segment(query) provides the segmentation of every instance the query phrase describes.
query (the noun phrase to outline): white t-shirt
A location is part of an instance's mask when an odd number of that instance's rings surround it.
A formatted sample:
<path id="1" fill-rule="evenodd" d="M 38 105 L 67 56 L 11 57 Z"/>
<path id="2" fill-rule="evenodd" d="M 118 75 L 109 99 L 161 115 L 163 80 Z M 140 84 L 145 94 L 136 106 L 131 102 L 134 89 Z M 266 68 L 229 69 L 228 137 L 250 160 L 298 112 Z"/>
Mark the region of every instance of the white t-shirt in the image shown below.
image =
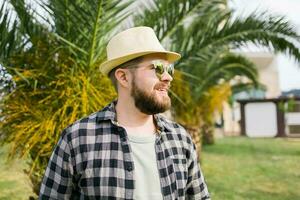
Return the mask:
<path id="1" fill-rule="evenodd" d="M 155 147 L 155 134 L 150 135 L 132 134 L 128 134 L 129 139 L 133 157 L 134 165 L 135 169 L 134 170 L 135 183 L 134 198 L 136 200 L 161 200 L 163 199 L 161 191 L 160 181 L 157 164 L 156 160 Z"/>

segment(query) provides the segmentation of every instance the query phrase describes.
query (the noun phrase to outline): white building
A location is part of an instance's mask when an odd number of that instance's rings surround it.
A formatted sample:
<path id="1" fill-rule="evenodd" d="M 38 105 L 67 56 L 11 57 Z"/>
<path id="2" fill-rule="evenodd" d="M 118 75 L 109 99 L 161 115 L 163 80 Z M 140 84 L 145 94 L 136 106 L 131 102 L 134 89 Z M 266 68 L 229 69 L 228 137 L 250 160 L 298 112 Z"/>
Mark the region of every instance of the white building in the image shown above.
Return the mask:
<path id="1" fill-rule="evenodd" d="M 300 137 L 300 98 L 296 98 L 292 99 L 288 98 L 279 98 L 281 94 L 279 86 L 279 77 L 277 69 L 278 65 L 276 57 L 269 53 L 244 53 L 245 56 L 256 65 L 259 77 L 259 82 L 265 86 L 265 90 L 254 90 L 250 92 L 242 92 L 235 96 L 236 99 L 241 99 L 240 103 L 235 102 L 231 108 L 227 103 L 224 106 L 223 114 L 224 124 L 222 131 L 225 136 L 239 135 L 244 134 L 250 137 Z M 290 103 L 294 105 L 290 108 L 288 108 Z"/>
<path id="2" fill-rule="evenodd" d="M 277 68 L 278 64 L 276 58 L 273 54 L 264 52 L 249 52 L 245 53 L 240 53 L 245 56 L 256 65 L 258 71 L 259 77 L 259 82 L 266 87 L 266 91 L 259 90 L 248 92 L 242 92 L 235 96 L 239 99 L 262 98 L 277 98 L 281 93 L 279 85 L 279 77 Z M 224 104 L 223 117 L 224 123 L 223 130 L 223 134 L 227 136 L 236 135 L 240 135 L 241 132 L 239 123 L 241 119 L 240 110 L 240 104 L 235 101 L 232 107 L 227 103 Z"/>

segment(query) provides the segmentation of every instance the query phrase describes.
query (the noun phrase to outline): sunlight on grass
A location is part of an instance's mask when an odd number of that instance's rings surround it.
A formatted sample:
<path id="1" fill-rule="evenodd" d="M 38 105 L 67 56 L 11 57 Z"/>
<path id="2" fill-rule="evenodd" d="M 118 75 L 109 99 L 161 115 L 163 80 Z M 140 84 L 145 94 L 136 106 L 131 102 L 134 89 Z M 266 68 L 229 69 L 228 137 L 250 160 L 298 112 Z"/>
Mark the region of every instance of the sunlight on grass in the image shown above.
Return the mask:
<path id="1" fill-rule="evenodd" d="M 31 184 L 29 178 L 23 173 L 23 169 L 26 167 L 25 162 L 19 159 L 15 159 L 9 162 L 7 162 L 6 155 L 7 155 L 8 147 L 6 146 L 0 148 L 0 200 L 28 200 L 29 196 L 32 194 L 31 189 Z"/>
<path id="2" fill-rule="evenodd" d="M 293 200 L 300 199 L 300 149 L 300 140 L 269 138 L 271 139 L 252 139 L 244 137 L 238 137 L 234 138 L 226 138 L 217 140 L 216 146 L 205 146 L 203 150 L 202 157 L 203 162 L 202 166 L 212 198 L 215 200 L 238 200 L 242 199 L 269 200 L 281 200 L 286 199 Z"/>
<path id="3" fill-rule="evenodd" d="M 204 146 L 202 157 L 202 168 L 213 200 L 300 200 L 300 141 L 288 139 L 252 139 L 244 137 L 234 137 L 232 138 L 225 138 L 217 140 L 216 144 L 212 146 Z M 26 200 L 31 194 L 31 185 L 29 179 L 23 172 L 23 168 L 26 166 L 24 161 L 16 159 L 9 163 L 5 163 L 5 156 L 7 152 L 7 147 L 1 147 L 0 152 L 0 200 Z"/>

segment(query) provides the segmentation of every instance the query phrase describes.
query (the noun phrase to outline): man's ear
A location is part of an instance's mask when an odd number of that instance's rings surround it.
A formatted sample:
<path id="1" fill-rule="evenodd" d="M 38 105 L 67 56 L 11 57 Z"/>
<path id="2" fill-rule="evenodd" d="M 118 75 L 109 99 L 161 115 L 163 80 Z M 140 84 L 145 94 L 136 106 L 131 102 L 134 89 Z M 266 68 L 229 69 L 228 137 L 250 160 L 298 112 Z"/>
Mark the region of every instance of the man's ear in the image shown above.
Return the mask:
<path id="1" fill-rule="evenodd" d="M 129 70 L 123 69 L 119 68 L 121 69 L 117 69 L 115 72 L 115 75 L 116 79 L 122 88 L 123 87 L 128 88 L 129 86 L 130 80 L 129 82 L 130 76 Z"/>

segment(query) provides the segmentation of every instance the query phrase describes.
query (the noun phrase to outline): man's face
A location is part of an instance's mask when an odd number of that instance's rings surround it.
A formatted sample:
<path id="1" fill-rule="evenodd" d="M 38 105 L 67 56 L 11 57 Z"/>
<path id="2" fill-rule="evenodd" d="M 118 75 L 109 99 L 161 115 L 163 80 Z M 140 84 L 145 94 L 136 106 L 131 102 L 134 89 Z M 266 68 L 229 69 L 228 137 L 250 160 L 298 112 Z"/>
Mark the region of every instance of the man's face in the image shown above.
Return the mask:
<path id="1" fill-rule="evenodd" d="M 172 81 L 172 77 L 165 71 L 160 77 L 157 76 L 152 64 L 153 61 L 159 61 L 165 64 L 169 64 L 163 55 L 149 55 L 144 57 L 142 62 L 140 63 L 138 68 L 134 69 L 133 74 L 131 85 L 131 96 L 133 97 L 136 107 L 142 112 L 150 115 L 164 112 L 169 109 L 170 109 L 171 105 L 171 101 L 168 95 L 168 90 L 170 86 L 170 82 Z"/>

